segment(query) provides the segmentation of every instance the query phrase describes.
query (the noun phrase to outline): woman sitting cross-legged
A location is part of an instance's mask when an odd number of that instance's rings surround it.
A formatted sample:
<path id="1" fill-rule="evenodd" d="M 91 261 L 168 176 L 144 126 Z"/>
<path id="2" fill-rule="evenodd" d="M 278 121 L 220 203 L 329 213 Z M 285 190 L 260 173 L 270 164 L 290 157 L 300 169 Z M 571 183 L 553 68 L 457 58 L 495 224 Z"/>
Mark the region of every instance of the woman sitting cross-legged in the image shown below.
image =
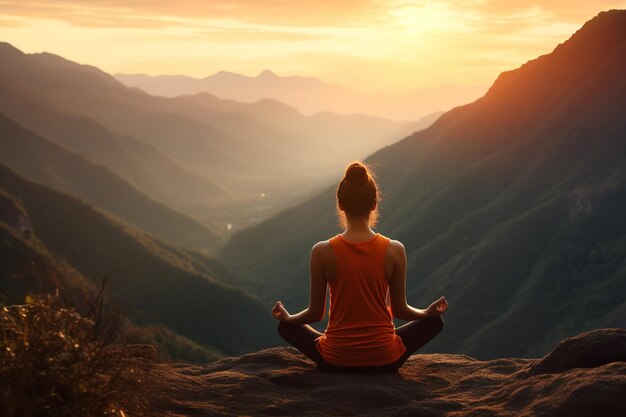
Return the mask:
<path id="1" fill-rule="evenodd" d="M 376 372 L 397 371 L 412 354 L 438 334 L 443 328 L 442 314 L 449 308 L 445 297 L 441 297 L 426 309 L 416 309 L 406 303 L 406 255 L 403 245 L 371 230 L 377 220 L 378 189 L 372 174 L 364 164 L 356 161 L 348 167 L 337 189 L 337 206 L 345 231 L 329 240 L 320 242 L 313 247 L 310 260 L 310 297 L 309 308 L 291 316 L 281 301 L 277 301 L 272 311 L 273 317 L 280 321 L 277 332 L 288 342 L 316 363 L 321 370 L 336 372 Z M 323 334 L 307 324 L 322 320 L 324 316 L 327 286 L 330 287 L 330 308 L 328 326 Z M 410 322 L 395 329 L 392 317 Z"/>

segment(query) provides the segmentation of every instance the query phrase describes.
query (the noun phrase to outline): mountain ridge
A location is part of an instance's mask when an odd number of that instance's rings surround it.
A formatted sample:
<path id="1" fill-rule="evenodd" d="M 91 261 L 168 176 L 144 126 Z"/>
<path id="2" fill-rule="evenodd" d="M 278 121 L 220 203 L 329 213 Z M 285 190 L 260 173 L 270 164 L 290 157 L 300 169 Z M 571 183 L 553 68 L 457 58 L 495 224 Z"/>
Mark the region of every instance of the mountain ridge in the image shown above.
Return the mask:
<path id="1" fill-rule="evenodd" d="M 206 92 L 224 99 L 252 103 L 265 99 L 273 99 L 295 107 L 301 112 L 307 115 L 329 111 L 344 116 L 356 113 L 386 118 L 396 121 L 415 120 L 435 112 L 445 110 L 477 98 L 484 93 L 485 88 L 477 86 L 453 86 L 447 85 L 434 88 L 424 88 L 408 93 L 365 92 L 325 82 L 315 77 L 299 76 L 279 76 L 270 70 L 264 70 L 254 77 L 225 71 L 221 71 L 203 78 L 197 78 L 181 75 L 165 75 L 153 76 L 142 74 L 114 74 L 114 77 L 126 85 L 138 88 L 155 95 L 170 97 L 195 94 Z M 275 76 L 261 76 L 266 71 Z M 258 84 L 266 80 L 268 84 Z"/>
<path id="2" fill-rule="evenodd" d="M 39 257 L 24 248 L 34 242 L 39 242 L 50 256 L 58 260 L 59 269 L 68 264 L 84 278 L 87 285 L 98 285 L 103 276 L 108 276 L 108 290 L 113 298 L 124 306 L 126 315 L 138 326 L 161 326 L 210 350 L 226 354 L 238 354 L 273 345 L 277 339 L 276 335 L 266 330 L 272 320 L 259 300 L 249 294 L 214 276 L 214 271 L 223 269 L 214 262 L 186 249 L 172 245 L 144 233 L 97 208 L 86 204 L 76 198 L 22 177 L 0 163 L 0 189 L 17 199 L 27 214 L 32 228 L 25 244 L 20 244 L 20 239 L 14 239 L 4 250 L 25 253 L 18 258 L 3 258 L 1 266 L 7 270 L 20 272 Z M 21 288 L 22 300 L 26 291 L 41 291 L 35 284 Z M 231 319 L 240 323 L 236 329 L 228 325 Z M 56 274 L 54 268 L 46 268 L 45 273 Z M 23 258 L 26 264 L 19 264 Z"/>
<path id="3" fill-rule="evenodd" d="M 247 112 L 210 108 L 194 100 L 178 101 L 149 95 L 139 90 L 125 86 L 100 70 L 80 65 L 51 54 L 24 54 L 6 44 L 0 51 L 0 60 L 8 64 L 0 66 L 1 110 L 33 130 L 79 152 L 94 162 L 103 163 L 155 198 L 209 225 L 216 222 L 222 230 L 239 229 L 277 211 L 279 207 L 299 200 L 308 192 L 328 183 L 330 171 L 339 169 L 348 157 L 346 152 L 352 147 L 364 156 L 400 136 L 411 132 L 411 125 L 376 119 L 324 119 L 324 131 L 313 134 L 302 130 L 307 126 L 291 129 L 278 123 L 269 124 Z M 193 190 L 184 190 L 169 179 L 175 175 L 194 185 Z M 203 179 L 206 190 L 214 183 L 215 196 L 202 188 Z M 321 135 L 324 140 L 324 147 L 314 144 Z M 141 164 L 130 164 L 130 155 Z M 40 112 L 32 116 L 28 110 L 33 108 Z M 127 161 L 121 164 L 120 155 Z M 292 173 L 287 179 L 284 172 Z"/>
<path id="4" fill-rule="evenodd" d="M 207 249 L 215 249 L 220 239 L 219 234 L 194 220 L 152 199 L 129 184 L 121 177 L 104 166 L 93 164 L 79 155 L 39 136 L 0 113 L 0 161 L 27 177 L 78 197 L 109 212 L 147 232 L 174 243 Z"/>
<path id="5" fill-rule="evenodd" d="M 513 71 L 497 82 L 498 86 L 478 100 L 445 113 L 433 125 L 372 154 L 365 160 L 375 168 L 383 194 L 379 231 L 404 243 L 408 256 L 407 292 L 411 303 L 425 306 L 444 293 L 452 306 L 447 322 L 449 330 L 426 349 L 474 355 L 481 358 L 540 355 L 553 342 L 576 333 L 607 325 L 626 326 L 625 304 L 615 294 L 625 291 L 626 257 L 626 141 L 626 125 L 621 110 L 626 107 L 626 81 L 621 70 L 626 64 L 621 42 L 626 39 L 625 26 L 617 25 L 621 37 L 599 62 L 561 54 L 549 55 Z M 306 307 L 308 292 L 307 265 L 311 245 L 337 233 L 333 187 L 299 205 L 234 236 L 221 251 L 220 259 L 230 264 L 239 259 L 239 283 L 269 301 L 281 298 L 290 312 Z M 566 42 L 567 48 L 579 46 L 580 35 Z M 614 21 L 623 21 L 626 11 L 613 11 Z M 585 25 L 604 25 L 606 14 Z M 539 313 L 545 305 L 559 307 L 545 315 Z M 565 75 L 554 68 L 569 68 Z"/>

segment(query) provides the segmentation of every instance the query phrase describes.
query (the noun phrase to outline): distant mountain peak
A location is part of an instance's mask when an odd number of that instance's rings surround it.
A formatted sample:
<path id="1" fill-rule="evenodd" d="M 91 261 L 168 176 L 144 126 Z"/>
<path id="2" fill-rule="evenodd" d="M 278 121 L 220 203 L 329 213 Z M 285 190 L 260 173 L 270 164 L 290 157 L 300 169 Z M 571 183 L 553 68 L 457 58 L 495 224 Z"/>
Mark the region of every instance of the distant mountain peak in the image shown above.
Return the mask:
<path id="1" fill-rule="evenodd" d="M 0 42 L 0 54 L 5 55 L 9 54 L 16 55 L 24 55 L 24 53 L 14 46 L 7 42 Z"/>
<path id="2" fill-rule="evenodd" d="M 602 12 L 587 22 L 567 40 L 560 44 L 550 53 L 531 60 L 516 69 L 502 72 L 489 90 L 485 97 L 508 96 L 512 93 L 522 96 L 534 97 L 543 100 L 550 94 L 556 99 L 567 90 L 575 88 L 597 72 L 597 63 L 614 61 L 626 66 L 626 10 L 611 10 Z M 608 72 L 607 76 L 619 79 L 622 75 Z"/>
<path id="3" fill-rule="evenodd" d="M 626 33 L 626 9 L 611 9 L 613 10 L 603 11 L 585 23 L 579 31 L 580 32 L 591 27 L 602 27 L 606 31 L 608 30 Z"/>
<path id="4" fill-rule="evenodd" d="M 20 51 L 18 49 L 11 44 L 7 42 L 1 41 L 0 42 L 0 48 L 6 49 L 4 48 L 11 49 L 12 49 L 16 51 Z"/>
<path id="5" fill-rule="evenodd" d="M 624 44 L 626 37 L 626 10 L 611 10 L 602 12 L 587 22 L 565 42 L 557 47 L 557 50 L 566 46 L 575 48 L 580 47 L 584 48 L 592 45 L 603 48 L 609 48 L 619 44 Z"/>
<path id="6" fill-rule="evenodd" d="M 256 78 L 279 78 L 275 73 L 270 70 L 266 69 L 265 69 L 258 74 Z"/>
<path id="7" fill-rule="evenodd" d="M 212 75 L 210 75 L 204 78 L 204 80 L 217 79 L 230 79 L 249 78 L 245 76 L 245 75 L 237 73 L 221 70 Z"/>

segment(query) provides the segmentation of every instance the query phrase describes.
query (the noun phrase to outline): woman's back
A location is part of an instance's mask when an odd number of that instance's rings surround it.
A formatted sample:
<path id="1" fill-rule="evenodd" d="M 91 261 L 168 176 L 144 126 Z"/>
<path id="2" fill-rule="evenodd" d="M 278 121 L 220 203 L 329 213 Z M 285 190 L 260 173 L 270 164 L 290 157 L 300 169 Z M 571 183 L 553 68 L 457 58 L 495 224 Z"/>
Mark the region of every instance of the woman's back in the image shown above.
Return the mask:
<path id="1" fill-rule="evenodd" d="M 389 364 L 397 360 L 406 351 L 402 341 L 395 333 L 391 315 L 385 301 L 388 288 L 384 267 L 386 251 L 389 246 L 389 239 L 377 233 L 372 239 L 362 242 L 352 242 L 339 235 L 329 240 L 335 258 L 336 270 L 334 279 L 330 282 L 331 302 L 328 328 L 323 336 L 319 338 L 317 347 L 323 358 L 331 364 L 339 366 L 376 366 Z"/>
<path id="2" fill-rule="evenodd" d="M 330 371 L 395 371 L 416 351 L 440 332 L 443 327 L 441 316 L 449 306 L 443 296 L 424 310 L 407 305 L 406 299 L 406 254 L 403 244 L 373 232 L 378 212 L 378 189 L 375 179 L 364 164 L 356 162 L 349 165 L 337 189 L 337 211 L 341 223 L 345 228 L 344 234 L 314 245 L 311 252 L 310 265 L 310 298 L 309 307 L 291 316 L 281 301 L 276 301 L 271 314 L 280 322 L 277 329 L 281 336 L 317 364 L 322 369 Z M 329 321 L 325 334 L 320 333 L 308 324 L 323 320 L 328 286 L 331 293 L 331 301 Z M 393 317 L 410 322 L 394 330 L 392 320 L 392 310 Z M 387 308 L 386 295 L 389 294 L 392 309 Z"/>

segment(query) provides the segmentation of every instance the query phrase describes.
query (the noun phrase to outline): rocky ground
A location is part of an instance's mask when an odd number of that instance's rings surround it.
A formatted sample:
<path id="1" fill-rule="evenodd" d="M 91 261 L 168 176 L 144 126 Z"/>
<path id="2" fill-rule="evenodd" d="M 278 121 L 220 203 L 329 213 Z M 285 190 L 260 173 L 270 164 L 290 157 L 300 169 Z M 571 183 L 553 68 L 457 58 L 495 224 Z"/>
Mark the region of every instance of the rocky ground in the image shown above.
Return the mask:
<path id="1" fill-rule="evenodd" d="M 582 416 L 626 417 L 626 329 L 601 329 L 564 340 L 552 352 L 542 359 L 519 359 L 511 358 L 482 361 L 463 355 L 439 354 L 419 354 L 412 356 L 397 374 L 329 374 L 318 371 L 312 363 L 293 348 L 274 348 L 205 365 L 151 363 L 151 372 L 158 388 L 151 402 L 157 415 L 180 416 L 325 416 L 329 415 L 390 416 Z"/>

